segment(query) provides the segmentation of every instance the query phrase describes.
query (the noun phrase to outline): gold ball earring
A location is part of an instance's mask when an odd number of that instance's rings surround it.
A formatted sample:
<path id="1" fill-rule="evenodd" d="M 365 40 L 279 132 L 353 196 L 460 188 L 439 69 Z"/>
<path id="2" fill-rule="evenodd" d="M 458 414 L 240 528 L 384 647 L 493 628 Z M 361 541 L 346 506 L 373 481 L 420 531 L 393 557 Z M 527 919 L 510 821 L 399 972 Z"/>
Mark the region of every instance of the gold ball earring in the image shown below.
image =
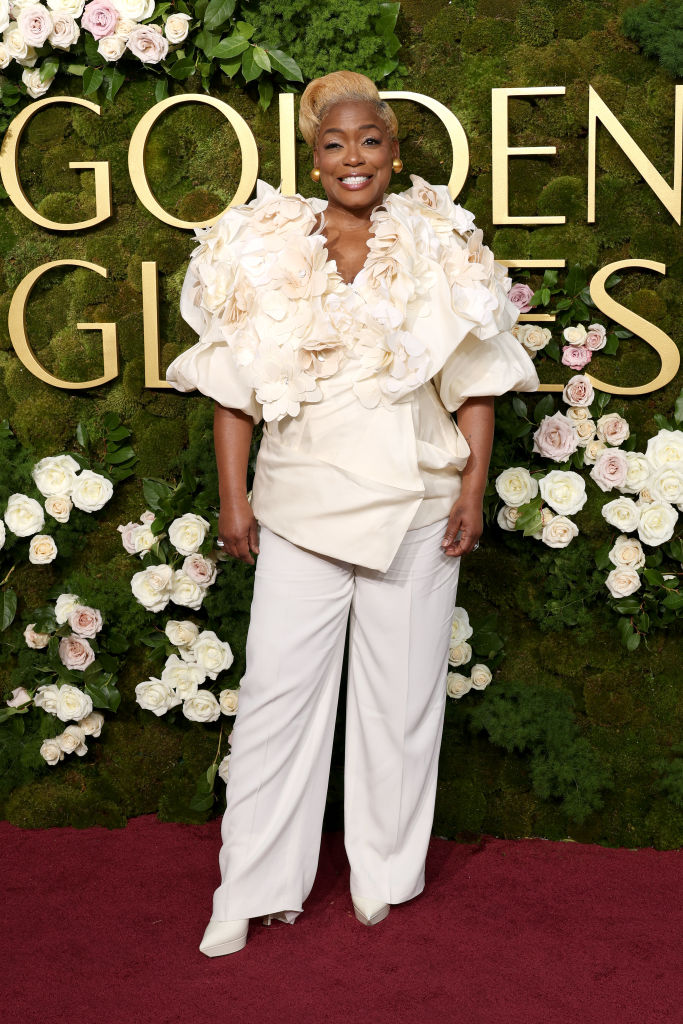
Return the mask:
<path id="1" fill-rule="evenodd" d="M 403 161 L 399 158 L 395 158 L 392 162 L 392 168 L 395 173 L 399 173 L 403 168 Z"/>
<path id="2" fill-rule="evenodd" d="M 315 182 L 319 182 L 321 174 L 319 167 L 313 167 L 311 171 L 310 170 L 310 175 L 311 179 Z"/>

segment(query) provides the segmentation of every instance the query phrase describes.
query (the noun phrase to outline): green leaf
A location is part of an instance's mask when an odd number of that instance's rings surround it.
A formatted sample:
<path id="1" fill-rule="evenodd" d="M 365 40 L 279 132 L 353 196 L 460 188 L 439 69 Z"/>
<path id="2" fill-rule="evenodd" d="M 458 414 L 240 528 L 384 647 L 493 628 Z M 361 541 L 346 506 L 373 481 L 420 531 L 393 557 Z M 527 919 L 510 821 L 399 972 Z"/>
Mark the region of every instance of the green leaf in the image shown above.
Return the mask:
<path id="1" fill-rule="evenodd" d="M 58 71 L 60 62 L 58 56 L 49 56 L 41 63 L 39 71 L 39 77 L 41 82 L 53 77 Z"/>
<path id="2" fill-rule="evenodd" d="M 601 545 L 596 551 L 594 556 L 597 569 L 611 569 L 613 566 L 609 558 L 609 553 L 614 543 L 610 540 Z"/>
<path id="3" fill-rule="evenodd" d="M 254 51 L 255 47 L 249 45 L 242 55 L 242 73 L 246 83 L 256 80 L 260 76 L 263 69 L 255 62 Z"/>
<path id="4" fill-rule="evenodd" d="M 553 414 L 554 408 L 554 400 L 552 394 L 548 393 L 536 405 L 534 412 L 534 421 L 539 424 L 545 416 Z"/>
<path id="5" fill-rule="evenodd" d="M 640 633 L 635 631 L 629 635 L 625 639 L 625 645 L 627 649 L 632 652 L 639 646 L 641 638 Z"/>
<path id="6" fill-rule="evenodd" d="M 225 37 L 212 47 L 211 52 L 206 55 L 221 61 L 231 61 L 235 58 L 239 57 L 251 47 L 248 41 L 241 35 L 235 33 L 229 37 Z"/>
<path id="7" fill-rule="evenodd" d="M 236 24 L 236 29 L 239 34 L 249 41 L 253 35 L 255 30 L 254 26 L 246 22 L 242 21 L 238 21 Z"/>
<path id="8" fill-rule="evenodd" d="M 526 404 L 522 399 L 515 395 L 512 400 L 512 406 L 515 412 L 518 416 L 522 418 L 526 418 L 527 414 L 527 408 Z"/>
<path id="9" fill-rule="evenodd" d="M 234 61 L 227 63 L 221 63 L 220 67 L 224 74 L 231 78 L 241 69 L 241 57 L 237 57 Z"/>
<path id="10" fill-rule="evenodd" d="M 99 87 L 102 83 L 104 76 L 103 69 L 95 67 L 87 67 L 83 75 L 83 95 L 90 95 L 96 92 Z"/>
<path id="11" fill-rule="evenodd" d="M 601 351 L 602 353 L 610 355 L 616 354 L 619 344 L 619 340 L 614 332 L 612 332 L 607 335 L 605 344 Z"/>
<path id="12" fill-rule="evenodd" d="M 273 49 L 269 48 L 268 53 L 273 70 L 278 72 L 284 76 L 287 80 L 303 82 L 303 75 L 298 65 L 294 59 L 279 49 Z"/>
<path id="13" fill-rule="evenodd" d="M 107 453 L 104 460 L 106 464 L 118 465 L 132 458 L 136 458 L 136 453 L 132 447 L 124 447 Z"/>
<path id="14" fill-rule="evenodd" d="M 164 481 L 146 477 L 143 481 L 143 495 L 150 510 L 157 512 L 159 511 L 163 500 L 169 497 L 171 493 L 171 489 L 168 484 Z"/>
<path id="15" fill-rule="evenodd" d="M 83 422 L 78 422 L 76 429 L 76 437 L 78 442 L 84 449 L 88 449 L 90 442 L 90 440 L 87 428 Z"/>
<path id="16" fill-rule="evenodd" d="M 210 30 L 218 28 L 224 24 L 233 14 L 236 4 L 236 0 L 209 0 L 204 17 L 203 22 L 204 26 Z"/>
<path id="17" fill-rule="evenodd" d="M 677 398 L 675 402 L 674 413 L 674 418 L 677 424 L 683 423 L 683 388 Z"/>
<path id="18" fill-rule="evenodd" d="M 633 597 L 629 597 L 618 600 L 613 604 L 616 610 L 625 615 L 630 615 L 638 613 L 640 610 L 640 599 Z"/>
<path id="19" fill-rule="evenodd" d="M 168 79 L 164 76 L 158 80 L 155 86 L 155 101 L 158 103 L 165 99 L 169 95 L 168 84 Z"/>
<path id="20" fill-rule="evenodd" d="M 107 682 L 88 681 L 84 688 L 86 693 L 91 697 L 94 707 L 108 709 L 115 712 L 118 708 L 121 700 L 121 694 L 115 686 Z"/>
<path id="21" fill-rule="evenodd" d="M 17 595 L 13 590 L 9 589 L 0 595 L 0 631 L 4 631 L 13 621 L 16 613 L 17 605 Z"/>
<path id="22" fill-rule="evenodd" d="M 666 417 L 663 414 L 657 413 L 654 416 L 654 420 L 659 429 L 669 430 L 673 429 L 672 425 Z"/>
<path id="23" fill-rule="evenodd" d="M 10 718 L 18 714 L 25 714 L 30 708 L 32 706 L 29 701 L 24 707 L 0 707 L 0 724 L 1 724 Z"/>
<path id="24" fill-rule="evenodd" d="M 560 345 L 556 339 L 551 339 L 542 351 L 550 358 L 559 363 L 561 356 Z"/>
<path id="25" fill-rule="evenodd" d="M 661 604 L 665 607 L 671 610 L 677 610 L 683 607 L 683 592 L 677 591 L 672 591 L 662 600 Z"/>
<path id="26" fill-rule="evenodd" d="M 262 109 L 266 110 L 269 106 L 273 96 L 274 88 L 272 81 L 269 79 L 263 79 L 258 81 L 259 103 Z"/>
<path id="27" fill-rule="evenodd" d="M 566 292 L 572 295 L 577 295 L 585 288 L 587 281 L 586 276 L 581 269 L 579 265 L 573 265 L 566 277 L 564 287 Z"/>
<path id="28" fill-rule="evenodd" d="M 550 289 L 546 287 L 541 287 L 541 301 L 543 305 L 549 305 L 551 298 L 551 294 Z"/>
<path id="29" fill-rule="evenodd" d="M 184 57 L 177 61 L 170 67 L 168 72 L 171 77 L 177 80 L 184 80 L 195 73 L 195 63 L 193 57 Z"/>
<path id="30" fill-rule="evenodd" d="M 400 3 L 396 2 L 382 2 L 380 5 L 380 15 L 375 19 L 374 28 L 377 34 L 386 38 L 393 34 L 397 21 L 400 8 Z"/>
<path id="31" fill-rule="evenodd" d="M 218 766 L 215 762 L 207 769 L 206 776 L 207 782 L 209 787 L 213 788 L 214 782 L 218 770 Z"/>
<path id="32" fill-rule="evenodd" d="M 646 568 L 643 573 L 644 576 L 649 583 L 655 586 L 663 586 L 665 581 L 664 582 L 663 574 L 657 570 Z"/>

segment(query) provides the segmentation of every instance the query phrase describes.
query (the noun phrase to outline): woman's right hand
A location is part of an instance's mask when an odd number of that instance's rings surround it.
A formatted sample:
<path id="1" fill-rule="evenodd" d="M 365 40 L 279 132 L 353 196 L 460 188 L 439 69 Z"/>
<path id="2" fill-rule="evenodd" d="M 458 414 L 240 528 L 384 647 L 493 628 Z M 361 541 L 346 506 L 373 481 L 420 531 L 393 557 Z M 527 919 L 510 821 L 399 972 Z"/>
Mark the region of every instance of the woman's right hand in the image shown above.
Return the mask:
<path id="1" fill-rule="evenodd" d="M 230 502 L 222 500 L 220 505 L 218 525 L 218 538 L 223 541 L 224 546 L 221 550 L 238 559 L 253 565 L 255 561 L 250 552 L 259 553 L 258 538 L 258 522 L 255 518 L 250 504 L 245 496 Z"/>

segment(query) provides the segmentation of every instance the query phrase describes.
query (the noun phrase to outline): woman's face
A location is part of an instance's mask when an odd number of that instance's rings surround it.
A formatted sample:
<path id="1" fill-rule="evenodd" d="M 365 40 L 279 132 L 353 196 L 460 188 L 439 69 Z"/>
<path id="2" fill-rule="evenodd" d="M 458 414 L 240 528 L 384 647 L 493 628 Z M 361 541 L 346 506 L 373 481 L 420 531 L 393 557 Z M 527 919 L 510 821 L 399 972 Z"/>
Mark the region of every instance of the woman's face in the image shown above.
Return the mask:
<path id="1" fill-rule="evenodd" d="M 327 195 L 330 205 L 337 205 L 359 213 L 373 208 L 381 202 L 392 174 L 392 160 L 399 155 L 398 141 L 392 139 L 385 125 L 372 103 L 355 100 L 336 103 L 327 113 L 320 124 L 317 142 L 314 149 L 315 163 L 321 170 L 320 181 Z"/>

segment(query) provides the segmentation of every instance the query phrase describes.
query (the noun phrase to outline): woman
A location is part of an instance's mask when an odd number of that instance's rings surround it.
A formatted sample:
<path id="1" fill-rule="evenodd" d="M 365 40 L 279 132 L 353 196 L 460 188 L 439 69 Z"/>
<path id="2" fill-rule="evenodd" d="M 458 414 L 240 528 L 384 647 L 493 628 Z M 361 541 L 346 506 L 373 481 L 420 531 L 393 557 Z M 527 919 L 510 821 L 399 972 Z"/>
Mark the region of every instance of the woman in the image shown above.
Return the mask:
<path id="1" fill-rule="evenodd" d="M 313 884 L 317 868 L 347 621 L 350 629 L 345 756 L 344 826 L 352 899 L 357 919 L 371 926 L 423 890 L 425 861 L 433 820 L 450 633 L 461 557 L 476 549 L 483 527 L 482 504 L 494 428 L 493 396 L 511 389 L 534 390 L 539 383 L 532 362 L 509 330 L 519 313 L 506 294 L 511 282 L 485 245 L 470 213 L 453 203 L 445 186 L 431 186 L 415 176 L 406 193 L 387 195 L 392 173 L 401 169 L 395 116 L 368 78 L 342 70 L 311 82 L 301 97 L 299 125 L 315 157 L 311 175 L 326 191 L 327 201 L 284 196 L 261 181 L 253 202 L 228 210 L 209 228 L 200 229 L 181 294 L 181 313 L 201 338 L 170 365 L 166 378 L 182 392 L 196 388 L 215 399 L 214 437 L 220 488 L 219 542 L 229 554 L 251 564 L 258 553 L 240 703 L 233 728 L 220 857 L 221 881 L 200 950 L 211 957 L 243 948 L 251 916 L 294 922 Z M 253 425 L 265 420 L 250 503 L 245 490 Z"/>

